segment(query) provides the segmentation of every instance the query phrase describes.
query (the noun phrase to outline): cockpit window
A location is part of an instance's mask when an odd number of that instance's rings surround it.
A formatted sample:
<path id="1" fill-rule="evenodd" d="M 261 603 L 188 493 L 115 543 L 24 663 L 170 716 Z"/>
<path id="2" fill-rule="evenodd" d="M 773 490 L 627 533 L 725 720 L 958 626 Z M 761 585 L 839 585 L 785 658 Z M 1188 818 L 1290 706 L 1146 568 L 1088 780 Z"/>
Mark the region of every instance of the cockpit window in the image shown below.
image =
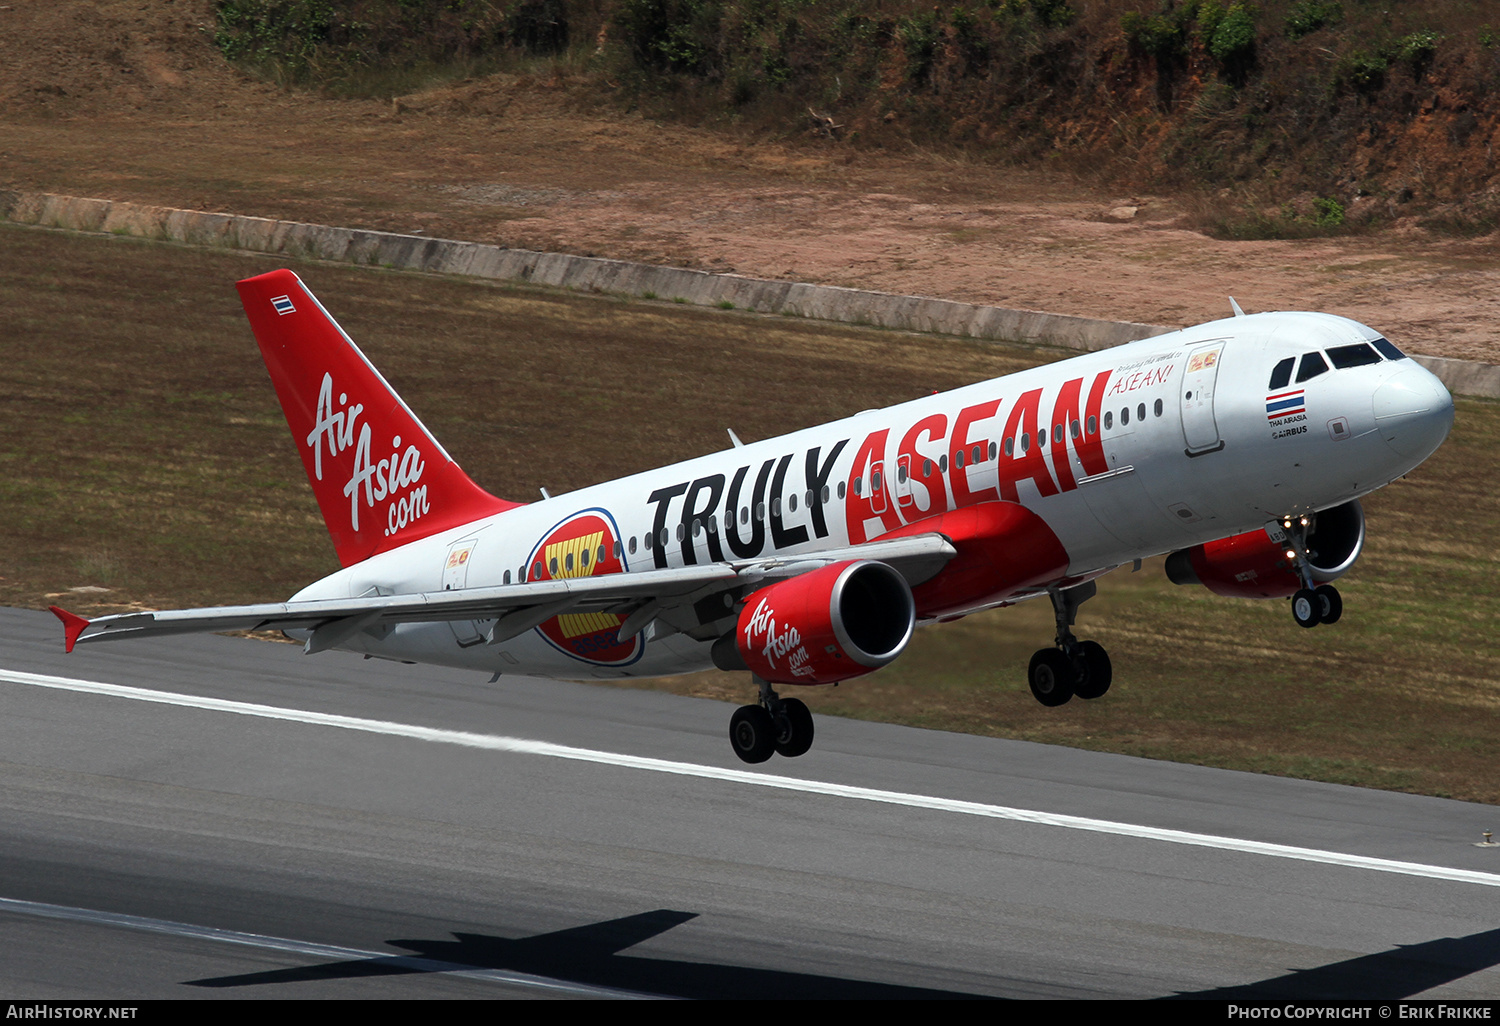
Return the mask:
<path id="1" fill-rule="evenodd" d="M 1377 337 L 1370 342 L 1377 350 L 1389 360 L 1396 360 L 1408 358 L 1400 349 L 1383 337 Z"/>
<path id="2" fill-rule="evenodd" d="M 1328 366 L 1320 352 L 1312 352 L 1306 354 L 1302 357 L 1296 380 L 1300 384 L 1329 370 Z"/>
<path id="3" fill-rule="evenodd" d="M 1344 346 L 1332 347 L 1326 351 L 1335 368 L 1342 369 L 1373 364 L 1381 362 L 1380 357 L 1371 346 L 1365 343 L 1359 343 Z"/>
<path id="4" fill-rule="evenodd" d="M 1269 390 L 1274 391 L 1285 388 L 1289 384 L 1296 357 L 1287 357 L 1278 363 L 1273 370 L 1269 384 Z"/>

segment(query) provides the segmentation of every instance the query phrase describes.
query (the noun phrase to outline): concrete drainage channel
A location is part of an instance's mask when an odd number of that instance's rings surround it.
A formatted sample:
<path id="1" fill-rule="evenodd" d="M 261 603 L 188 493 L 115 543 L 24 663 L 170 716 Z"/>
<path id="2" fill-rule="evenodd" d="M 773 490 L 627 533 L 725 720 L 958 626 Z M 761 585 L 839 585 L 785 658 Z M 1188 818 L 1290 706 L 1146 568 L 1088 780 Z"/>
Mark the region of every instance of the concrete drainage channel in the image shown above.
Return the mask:
<path id="1" fill-rule="evenodd" d="M 189 244 L 517 282 L 637 297 L 651 296 L 705 306 L 732 305 L 738 309 L 906 330 L 1092 351 L 1171 331 L 1172 327 L 1095 319 L 837 287 L 768 280 L 591 257 L 513 249 L 493 245 L 42 193 L 0 191 L 0 217 L 15 223 L 83 231 L 116 233 Z M 1456 394 L 1500 399 L 1500 366 L 1412 353 Z"/>

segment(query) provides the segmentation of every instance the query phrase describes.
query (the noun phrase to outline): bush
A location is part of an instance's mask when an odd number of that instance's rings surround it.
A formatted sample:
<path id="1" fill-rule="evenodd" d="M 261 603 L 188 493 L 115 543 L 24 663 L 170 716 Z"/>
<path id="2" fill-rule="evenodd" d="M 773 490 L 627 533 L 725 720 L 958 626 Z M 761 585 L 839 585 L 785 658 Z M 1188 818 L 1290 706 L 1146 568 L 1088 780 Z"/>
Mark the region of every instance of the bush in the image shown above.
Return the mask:
<path id="1" fill-rule="evenodd" d="M 1345 221 L 1345 208 L 1338 200 L 1331 198 L 1318 198 L 1313 200 L 1314 215 L 1313 220 L 1316 225 L 1323 228 L 1335 228 L 1343 225 Z"/>
<path id="2" fill-rule="evenodd" d="M 637 65 L 642 68 L 686 73 L 705 74 L 713 70 L 713 59 L 721 14 L 720 5 L 712 0 L 622 0 L 614 20 Z"/>
<path id="3" fill-rule="evenodd" d="M 1399 39 L 1393 48 L 1393 57 L 1408 66 L 1414 77 L 1419 79 L 1424 76 L 1435 56 L 1439 35 L 1430 31 L 1418 31 Z"/>
<path id="4" fill-rule="evenodd" d="M 1298 40 L 1324 27 L 1337 24 L 1343 20 L 1342 6 L 1337 0 L 1298 0 L 1289 10 L 1285 20 L 1285 34 L 1292 40 Z"/>
<path id="5" fill-rule="evenodd" d="M 1209 52 L 1217 63 L 1222 74 L 1237 86 L 1244 84 L 1255 64 L 1257 43 L 1253 10 L 1247 3 L 1237 2 L 1231 4 L 1216 21 L 1206 44 Z"/>

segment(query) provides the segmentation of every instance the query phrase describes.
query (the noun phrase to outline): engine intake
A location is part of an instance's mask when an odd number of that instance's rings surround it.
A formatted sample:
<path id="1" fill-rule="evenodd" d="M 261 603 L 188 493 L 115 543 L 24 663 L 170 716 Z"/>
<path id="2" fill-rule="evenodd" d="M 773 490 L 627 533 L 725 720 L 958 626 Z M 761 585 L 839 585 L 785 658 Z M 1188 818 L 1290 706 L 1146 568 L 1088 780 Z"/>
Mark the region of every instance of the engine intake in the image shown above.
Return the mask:
<path id="1" fill-rule="evenodd" d="M 735 633 L 719 640 L 714 647 L 715 663 L 730 669 L 735 657 L 745 667 L 769 682 L 785 684 L 828 684 L 873 671 L 895 659 L 909 643 L 915 624 L 915 608 L 910 587 L 900 573 L 880 561 L 844 561 L 778 583 L 751 595 L 740 613 Z"/>
<path id="2" fill-rule="evenodd" d="M 1282 543 L 1274 540 L 1262 529 L 1176 551 L 1167 556 L 1166 576 L 1176 585 L 1201 584 L 1215 593 L 1230 597 L 1273 598 L 1290 596 L 1303 586 Z M 1365 522 L 1359 501 L 1354 500 L 1316 514 L 1307 536 L 1308 559 L 1314 580 L 1322 584 L 1340 577 L 1353 565 L 1362 550 L 1365 536 Z"/>

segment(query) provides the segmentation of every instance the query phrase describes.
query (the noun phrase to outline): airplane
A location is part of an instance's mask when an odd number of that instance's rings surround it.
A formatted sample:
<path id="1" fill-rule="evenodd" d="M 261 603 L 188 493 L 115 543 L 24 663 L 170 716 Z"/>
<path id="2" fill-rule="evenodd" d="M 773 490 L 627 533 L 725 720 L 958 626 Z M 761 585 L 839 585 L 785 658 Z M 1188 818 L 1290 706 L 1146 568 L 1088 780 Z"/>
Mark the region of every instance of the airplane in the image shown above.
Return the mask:
<path id="1" fill-rule="evenodd" d="M 1057 636 L 1030 659 L 1028 687 L 1045 706 L 1103 697 L 1114 677 L 1106 649 L 1073 633 L 1077 612 L 1109 571 L 1165 552 L 1168 578 L 1239 598 L 1289 598 L 1294 621 L 1305 629 L 1339 621 L 1344 603 L 1333 583 L 1359 558 L 1366 534 L 1359 498 L 1415 469 L 1447 438 L 1454 402 L 1439 380 L 1369 326 L 1323 313 L 1244 313 L 1232 299 L 1233 316 L 746 445 L 732 433 L 726 450 L 527 504 L 494 497 L 470 479 L 292 271 L 277 270 L 238 282 L 238 290 L 342 567 L 282 603 L 81 617 L 56 607 L 70 653 L 77 643 L 202 631 L 281 629 L 311 654 L 335 648 L 383 659 L 561 679 L 656 677 L 710 669 L 751 672 L 759 697 L 730 718 L 732 751 L 747 764 L 807 753 L 815 732 L 808 706 L 775 688 L 835 684 L 885 667 L 906 649 L 916 627 L 1045 596 L 1053 605 Z"/>

